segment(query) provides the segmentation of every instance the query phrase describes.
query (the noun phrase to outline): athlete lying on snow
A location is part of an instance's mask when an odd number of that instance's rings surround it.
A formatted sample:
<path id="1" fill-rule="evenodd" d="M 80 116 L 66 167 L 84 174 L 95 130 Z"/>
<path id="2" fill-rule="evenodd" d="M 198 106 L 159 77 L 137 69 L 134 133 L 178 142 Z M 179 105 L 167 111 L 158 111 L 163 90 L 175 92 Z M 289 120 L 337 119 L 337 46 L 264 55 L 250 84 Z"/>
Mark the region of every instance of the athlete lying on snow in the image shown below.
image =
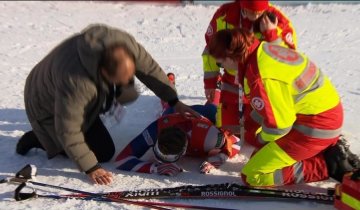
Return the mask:
<path id="1" fill-rule="evenodd" d="M 199 157 L 207 157 L 207 160 L 200 165 L 200 173 L 209 173 L 211 169 L 218 168 L 227 160 L 235 156 L 240 151 L 240 139 L 226 131 L 218 130 L 209 119 L 204 117 L 200 118 L 196 118 L 192 117 L 186 118 L 179 114 L 174 114 L 170 112 L 152 123 L 140 134 L 127 145 L 119 154 L 116 159 L 116 163 L 117 169 L 145 173 L 155 173 L 163 175 L 175 176 L 183 170 L 175 163 L 184 155 Z M 215 115 L 216 109 L 213 104 L 203 105 L 198 105 L 192 108 L 202 114 L 206 113 L 211 120 Z M 153 162 L 140 160 L 149 150 L 153 150 L 153 155 L 157 161 Z"/>

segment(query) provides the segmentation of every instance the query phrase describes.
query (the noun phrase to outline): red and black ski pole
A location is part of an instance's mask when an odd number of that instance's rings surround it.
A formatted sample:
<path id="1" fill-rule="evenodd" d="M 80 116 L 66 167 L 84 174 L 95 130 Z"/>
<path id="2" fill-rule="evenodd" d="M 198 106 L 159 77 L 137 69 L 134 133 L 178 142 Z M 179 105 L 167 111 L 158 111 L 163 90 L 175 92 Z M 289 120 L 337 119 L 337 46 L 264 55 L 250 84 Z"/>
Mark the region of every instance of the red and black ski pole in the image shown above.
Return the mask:
<path id="1" fill-rule="evenodd" d="M 14 196 L 17 201 L 26 200 L 31 198 L 35 198 L 39 197 L 43 198 L 62 199 L 67 199 L 72 198 L 86 200 L 93 200 L 107 202 L 113 202 L 137 205 L 149 208 L 167 210 L 163 207 L 170 207 L 199 209 L 220 210 L 227 210 L 223 208 L 210 207 L 206 206 L 192 205 L 177 203 L 171 203 L 140 201 L 136 201 L 118 197 L 111 193 L 93 193 L 75 189 L 44 183 L 29 180 L 36 175 L 36 166 L 27 165 L 17 173 L 15 177 L 6 179 L 0 180 L 0 183 L 7 183 L 5 182 L 13 183 L 20 183 L 20 184 L 15 191 L 15 196 Z M 65 195 L 47 195 L 37 194 L 35 190 L 31 193 L 24 193 L 20 191 L 25 188 L 28 183 L 33 185 L 52 188 L 66 191 L 75 193 L 77 194 Z"/>

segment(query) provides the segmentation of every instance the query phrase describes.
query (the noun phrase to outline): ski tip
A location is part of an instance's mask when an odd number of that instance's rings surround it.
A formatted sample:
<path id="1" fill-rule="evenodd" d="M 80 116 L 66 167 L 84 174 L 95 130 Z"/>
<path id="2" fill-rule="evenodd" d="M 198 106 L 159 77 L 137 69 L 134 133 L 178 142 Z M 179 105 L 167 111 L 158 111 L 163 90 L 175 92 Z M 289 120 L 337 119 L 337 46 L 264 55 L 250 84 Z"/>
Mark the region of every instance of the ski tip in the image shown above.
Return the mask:
<path id="1" fill-rule="evenodd" d="M 170 82 L 175 85 L 175 74 L 171 72 L 170 72 L 166 74 L 168 75 L 167 76 Z"/>
<path id="2" fill-rule="evenodd" d="M 171 72 L 167 73 L 168 78 L 170 76 L 176 77 L 174 76 L 176 75 L 172 72 Z"/>

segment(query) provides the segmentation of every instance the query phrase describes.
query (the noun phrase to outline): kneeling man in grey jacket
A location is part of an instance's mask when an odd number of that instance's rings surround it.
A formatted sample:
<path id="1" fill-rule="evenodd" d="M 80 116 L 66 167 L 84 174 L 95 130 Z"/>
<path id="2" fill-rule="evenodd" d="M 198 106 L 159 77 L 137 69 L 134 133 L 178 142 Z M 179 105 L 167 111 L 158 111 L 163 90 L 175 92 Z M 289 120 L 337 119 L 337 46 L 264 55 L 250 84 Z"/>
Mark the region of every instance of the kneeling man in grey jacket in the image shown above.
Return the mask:
<path id="1" fill-rule="evenodd" d="M 26 81 L 24 95 L 26 112 L 33 130 L 28 132 L 19 140 L 16 150 L 18 154 L 24 155 L 32 148 L 41 148 L 45 150 L 49 159 L 59 154 L 65 155 L 74 161 L 80 170 L 86 173 L 93 182 L 99 184 L 109 184 L 112 180 L 112 174 L 101 167 L 98 163 L 110 160 L 114 153 L 114 145 L 110 136 L 99 117 L 100 113 L 108 110 L 114 100 L 123 104 L 137 99 L 137 93 L 134 87 L 134 75 L 161 99 L 168 102 L 177 111 L 183 114 L 188 113 L 198 116 L 193 110 L 179 100 L 174 86 L 170 84 L 166 75 L 158 64 L 144 48 L 131 35 L 124 31 L 104 25 L 96 24 L 88 27 L 81 32 L 70 37 L 56 47 L 32 69 Z"/>

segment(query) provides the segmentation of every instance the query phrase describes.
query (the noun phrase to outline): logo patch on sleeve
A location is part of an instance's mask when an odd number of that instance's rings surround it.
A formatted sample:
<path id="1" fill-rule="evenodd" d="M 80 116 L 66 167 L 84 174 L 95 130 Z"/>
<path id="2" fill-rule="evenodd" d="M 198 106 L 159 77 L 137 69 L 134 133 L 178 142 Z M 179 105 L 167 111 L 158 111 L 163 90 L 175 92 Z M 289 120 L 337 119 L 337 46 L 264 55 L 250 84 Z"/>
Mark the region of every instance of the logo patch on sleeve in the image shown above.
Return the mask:
<path id="1" fill-rule="evenodd" d="M 255 97 L 251 99 L 251 103 L 253 107 L 257 110 L 261 110 L 263 109 L 265 105 L 263 99 L 262 99 L 259 97 Z"/>
<path id="2" fill-rule="evenodd" d="M 209 36 L 213 35 L 213 29 L 211 25 L 209 25 L 207 29 L 206 34 Z"/>
<path id="3" fill-rule="evenodd" d="M 169 119 L 167 118 L 163 118 L 163 123 L 168 123 L 169 121 Z"/>
<path id="4" fill-rule="evenodd" d="M 287 33 L 285 37 L 286 41 L 291 44 L 293 44 L 293 40 L 292 35 L 291 33 Z"/>
<path id="5" fill-rule="evenodd" d="M 149 130 L 145 130 L 142 134 L 148 146 L 149 145 L 153 145 L 154 143 L 154 142 L 149 132 L 147 131 Z"/>

